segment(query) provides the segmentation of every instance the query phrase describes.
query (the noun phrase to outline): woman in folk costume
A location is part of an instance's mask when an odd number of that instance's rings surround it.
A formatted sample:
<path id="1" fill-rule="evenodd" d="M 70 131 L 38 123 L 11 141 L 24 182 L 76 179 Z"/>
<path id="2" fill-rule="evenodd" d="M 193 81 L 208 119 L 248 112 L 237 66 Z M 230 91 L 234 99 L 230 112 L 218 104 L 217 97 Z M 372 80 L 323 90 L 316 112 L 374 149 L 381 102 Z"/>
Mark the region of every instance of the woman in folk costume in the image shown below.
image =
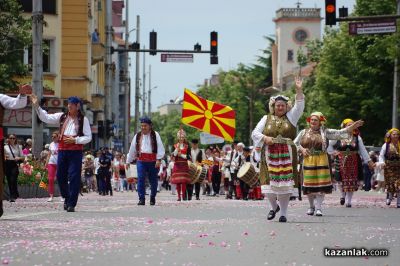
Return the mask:
<path id="1" fill-rule="evenodd" d="M 280 222 L 286 222 L 286 214 L 289 201 L 297 175 L 297 157 L 296 148 L 293 141 L 296 135 L 296 125 L 304 110 L 304 95 L 302 89 L 302 79 L 297 77 L 295 81 L 296 92 L 295 105 L 291 109 L 288 97 L 279 95 L 270 98 L 269 107 L 271 114 L 265 116 L 261 119 L 252 133 L 252 138 L 256 147 L 262 147 L 261 154 L 260 175 L 260 179 L 264 192 L 267 196 L 272 208 L 268 215 L 268 220 L 272 220 L 280 209 L 281 212 Z M 279 207 L 277 203 L 277 198 L 279 201 Z"/>
<path id="2" fill-rule="evenodd" d="M 332 140 L 329 142 L 328 153 L 333 153 L 334 157 L 335 170 L 335 178 L 341 185 L 341 193 L 340 204 L 344 205 L 346 201 L 346 207 L 351 207 L 351 202 L 354 191 L 358 191 L 359 181 L 363 181 L 363 170 L 362 163 L 366 163 L 371 168 L 375 167 L 364 145 L 358 129 L 356 130 L 349 134 L 349 138 L 338 140 Z M 355 123 L 352 119 L 344 119 L 341 125 L 342 129 Z"/>
<path id="3" fill-rule="evenodd" d="M 384 176 L 385 180 L 385 184 L 388 194 L 386 205 L 390 205 L 393 198 L 393 194 L 397 193 L 397 208 L 400 208 L 400 139 L 400 130 L 396 128 L 392 128 L 386 133 L 385 137 L 385 141 L 380 152 L 379 161 L 380 165 L 384 168 L 385 173 Z"/>
<path id="4" fill-rule="evenodd" d="M 317 216 L 322 216 L 321 206 L 324 199 L 324 195 L 332 192 L 332 179 L 328 156 L 327 149 L 329 143 L 328 140 L 334 140 L 347 139 L 353 131 L 363 124 L 363 121 L 359 120 L 341 130 L 329 129 L 324 126 L 326 119 L 321 112 L 314 112 L 306 119 L 309 125 L 309 129 L 303 129 L 298 135 L 294 141 L 303 157 L 302 171 L 303 181 L 302 185 L 304 194 L 308 196 L 310 207 L 307 212 L 308 215 L 314 215 L 315 211 Z M 314 200 L 316 200 L 316 204 L 314 204 Z"/>
<path id="5" fill-rule="evenodd" d="M 186 184 L 189 184 L 191 181 L 189 174 L 188 159 L 189 159 L 188 150 L 189 146 L 186 140 L 186 134 L 184 130 L 180 129 L 177 134 L 178 142 L 174 146 L 175 149 L 173 153 L 174 159 L 175 160 L 171 178 L 171 183 L 176 185 L 178 197 L 178 201 L 185 199 L 186 191 Z"/>

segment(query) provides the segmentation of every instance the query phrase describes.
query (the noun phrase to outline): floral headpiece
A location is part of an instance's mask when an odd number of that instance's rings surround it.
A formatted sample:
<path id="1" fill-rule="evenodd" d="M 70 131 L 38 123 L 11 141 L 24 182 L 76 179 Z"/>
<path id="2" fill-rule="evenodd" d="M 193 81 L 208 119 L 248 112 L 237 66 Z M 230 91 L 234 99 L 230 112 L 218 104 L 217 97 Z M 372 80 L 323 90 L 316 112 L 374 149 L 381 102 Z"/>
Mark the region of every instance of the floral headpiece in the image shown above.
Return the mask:
<path id="1" fill-rule="evenodd" d="M 319 120 L 321 124 L 323 124 L 327 121 L 324 115 L 320 112 L 314 112 L 312 113 L 311 113 L 309 117 L 308 116 L 306 120 L 308 124 L 309 122 L 310 124 L 311 117 L 314 116 L 318 117 Z"/>
<path id="2" fill-rule="evenodd" d="M 183 129 L 179 129 L 177 133 L 177 135 L 178 139 L 183 138 L 187 139 L 186 138 L 186 133 Z"/>
<path id="3" fill-rule="evenodd" d="M 283 101 L 287 104 L 288 108 L 288 112 L 290 110 L 292 106 L 291 102 L 289 98 L 283 95 L 276 95 L 278 96 L 274 96 L 270 97 L 269 104 L 269 109 L 271 114 L 273 114 L 275 113 L 274 106 L 276 102 L 277 101 Z"/>

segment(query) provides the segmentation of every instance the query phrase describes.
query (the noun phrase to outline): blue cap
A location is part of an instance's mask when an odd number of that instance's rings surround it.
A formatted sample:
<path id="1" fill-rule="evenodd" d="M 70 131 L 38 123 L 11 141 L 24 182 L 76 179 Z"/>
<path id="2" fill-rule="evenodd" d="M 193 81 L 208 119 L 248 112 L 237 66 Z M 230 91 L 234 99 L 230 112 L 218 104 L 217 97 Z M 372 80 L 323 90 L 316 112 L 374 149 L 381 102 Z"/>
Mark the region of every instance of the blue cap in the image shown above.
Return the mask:
<path id="1" fill-rule="evenodd" d="M 145 123 L 151 125 L 152 125 L 152 122 L 150 118 L 146 117 L 142 117 L 141 119 L 140 117 L 140 121 L 141 123 Z"/>
<path id="2" fill-rule="evenodd" d="M 80 104 L 81 103 L 81 99 L 79 97 L 75 96 L 72 96 L 68 98 L 68 103 L 78 104 L 78 103 Z"/>

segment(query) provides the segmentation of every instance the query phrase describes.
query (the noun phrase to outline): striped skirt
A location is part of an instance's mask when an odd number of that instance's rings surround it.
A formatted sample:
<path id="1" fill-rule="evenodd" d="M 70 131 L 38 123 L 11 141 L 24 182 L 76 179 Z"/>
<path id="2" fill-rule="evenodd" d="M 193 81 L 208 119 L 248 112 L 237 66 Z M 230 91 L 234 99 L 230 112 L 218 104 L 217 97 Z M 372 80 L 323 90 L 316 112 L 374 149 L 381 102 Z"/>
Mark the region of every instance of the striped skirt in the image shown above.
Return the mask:
<path id="1" fill-rule="evenodd" d="M 174 167 L 172 171 L 171 182 L 173 184 L 189 184 L 191 181 L 191 179 L 189 175 L 189 169 L 187 160 L 184 160 L 179 158 L 175 160 Z"/>
<path id="2" fill-rule="evenodd" d="M 332 187 L 331 174 L 330 170 L 328 157 L 326 153 L 320 153 L 322 154 L 312 155 L 304 158 L 303 165 L 303 191 L 305 195 L 313 193 L 332 193 Z"/>
<path id="3" fill-rule="evenodd" d="M 284 194 L 293 192 L 294 178 L 291 151 L 291 147 L 286 144 L 274 144 L 268 146 L 266 157 L 267 159 L 268 170 L 268 174 L 270 179 L 270 183 L 267 189 L 267 193 Z"/>

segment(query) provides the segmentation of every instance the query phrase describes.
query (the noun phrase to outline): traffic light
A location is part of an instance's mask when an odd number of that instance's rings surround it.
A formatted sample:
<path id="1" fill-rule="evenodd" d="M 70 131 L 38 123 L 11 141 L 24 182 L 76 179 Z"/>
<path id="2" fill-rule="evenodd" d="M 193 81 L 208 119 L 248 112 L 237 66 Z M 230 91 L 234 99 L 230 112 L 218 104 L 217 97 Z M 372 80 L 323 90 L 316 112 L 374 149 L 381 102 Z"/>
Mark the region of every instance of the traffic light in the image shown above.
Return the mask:
<path id="1" fill-rule="evenodd" d="M 335 25 L 336 25 L 336 0 L 325 0 L 325 24 L 330 26 Z"/>
<path id="2" fill-rule="evenodd" d="M 98 136 L 99 138 L 103 138 L 104 136 L 104 126 L 103 121 L 98 121 Z"/>
<path id="3" fill-rule="evenodd" d="M 114 136 L 113 124 L 111 120 L 106 120 L 106 137 L 108 138 Z"/>
<path id="4" fill-rule="evenodd" d="M 218 64 L 218 33 L 214 31 L 210 33 L 210 64 Z"/>
<path id="5" fill-rule="evenodd" d="M 150 31 L 150 46 L 149 44 L 150 50 L 154 50 L 153 51 L 150 51 L 150 55 L 155 55 L 158 53 L 155 50 L 157 50 L 157 32 L 155 32 L 154 29 L 151 33 Z"/>

